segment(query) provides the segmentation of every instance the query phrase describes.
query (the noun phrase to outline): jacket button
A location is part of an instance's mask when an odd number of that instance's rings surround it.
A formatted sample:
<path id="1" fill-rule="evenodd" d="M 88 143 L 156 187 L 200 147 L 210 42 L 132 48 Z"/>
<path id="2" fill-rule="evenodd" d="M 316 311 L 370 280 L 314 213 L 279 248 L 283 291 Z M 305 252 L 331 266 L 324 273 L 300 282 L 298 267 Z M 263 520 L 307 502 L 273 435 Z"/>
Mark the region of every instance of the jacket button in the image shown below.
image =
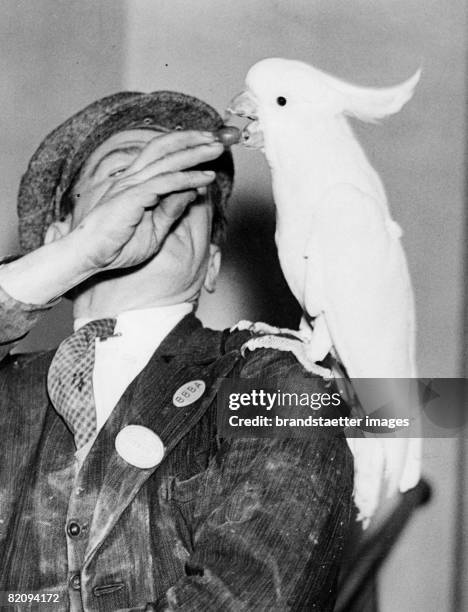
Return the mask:
<path id="1" fill-rule="evenodd" d="M 70 586 L 73 590 L 80 590 L 81 586 L 81 579 L 79 574 L 76 574 L 72 576 L 69 582 Z"/>
<path id="2" fill-rule="evenodd" d="M 81 532 L 81 528 L 79 524 L 75 521 L 71 521 L 68 525 L 67 531 L 69 536 L 72 537 L 77 537 L 79 536 Z"/>

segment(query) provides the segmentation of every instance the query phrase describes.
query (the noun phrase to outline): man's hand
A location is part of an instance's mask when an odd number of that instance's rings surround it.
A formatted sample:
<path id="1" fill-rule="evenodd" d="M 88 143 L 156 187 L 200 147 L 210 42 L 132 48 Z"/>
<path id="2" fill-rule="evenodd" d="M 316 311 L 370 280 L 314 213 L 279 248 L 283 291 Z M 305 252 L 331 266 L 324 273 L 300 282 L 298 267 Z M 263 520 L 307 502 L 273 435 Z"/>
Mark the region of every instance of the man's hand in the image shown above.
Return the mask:
<path id="1" fill-rule="evenodd" d="M 13 297 L 23 302 L 43 304 L 63 294 L 100 271 L 128 267 L 142 263 L 157 253 L 171 228 L 197 195 L 197 189 L 204 188 L 214 180 L 215 174 L 189 169 L 217 158 L 223 151 L 223 145 L 210 132 L 178 131 L 155 137 L 131 160 L 128 167 L 96 181 L 87 180 L 86 171 L 75 186 L 80 190 L 71 231 L 59 239 L 36 250 L 13 262 L 0 266 L 0 286 Z"/>
<path id="2" fill-rule="evenodd" d="M 171 228 L 187 207 L 197 196 L 197 189 L 204 188 L 214 180 L 215 173 L 188 169 L 217 158 L 223 151 L 223 147 L 212 134 L 194 131 L 167 133 L 150 141 L 127 169 L 116 177 L 107 181 L 108 187 L 104 193 L 79 222 L 69 237 L 79 248 L 84 267 L 91 275 L 102 270 L 130 267 L 142 263 L 157 253 Z M 80 190 L 80 207 L 84 198 L 92 200 L 94 186 L 84 178 L 83 184 L 84 190 Z"/>

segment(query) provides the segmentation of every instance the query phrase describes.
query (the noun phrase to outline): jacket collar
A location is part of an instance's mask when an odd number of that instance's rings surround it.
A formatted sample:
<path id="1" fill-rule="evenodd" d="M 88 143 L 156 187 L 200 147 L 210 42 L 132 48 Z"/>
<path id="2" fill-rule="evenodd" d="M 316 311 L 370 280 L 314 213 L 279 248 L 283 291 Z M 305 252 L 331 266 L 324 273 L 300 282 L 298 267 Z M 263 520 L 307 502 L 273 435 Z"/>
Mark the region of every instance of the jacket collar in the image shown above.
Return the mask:
<path id="1" fill-rule="evenodd" d="M 192 312 L 186 315 L 174 328 L 161 343 L 159 347 L 154 354 L 153 359 L 157 359 L 162 358 L 167 360 L 176 356 L 181 357 L 189 357 L 194 361 L 202 363 L 207 363 L 214 360 L 219 356 L 220 346 L 220 333 L 204 328 L 201 322 Z"/>

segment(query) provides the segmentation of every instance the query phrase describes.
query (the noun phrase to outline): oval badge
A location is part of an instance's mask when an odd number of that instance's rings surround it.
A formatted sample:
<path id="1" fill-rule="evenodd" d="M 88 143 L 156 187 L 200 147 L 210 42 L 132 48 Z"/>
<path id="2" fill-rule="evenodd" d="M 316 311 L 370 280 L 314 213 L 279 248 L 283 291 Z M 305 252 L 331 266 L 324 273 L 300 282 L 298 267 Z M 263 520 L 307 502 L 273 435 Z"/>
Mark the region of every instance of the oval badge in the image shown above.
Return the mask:
<path id="1" fill-rule="evenodd" d="M 153 468 L 161 462 L 164 457 L 164 445 L 160 437 L 154 432 L 148 428 L 138 425 L 128 425 L 121 430 L 117 435 L 115 439 L 115 448 L 122 459 L 131 465 L 143 469 Z"/>
<path id="2" fill-rule="evenodd" d="M 174 406 L 179 407 L 187 406 L 197 401 L 202 396 L 207 386 L 203 380 L 194 380 L 184 384 L 176 390 L 173 396 L 173 402 Z"/>

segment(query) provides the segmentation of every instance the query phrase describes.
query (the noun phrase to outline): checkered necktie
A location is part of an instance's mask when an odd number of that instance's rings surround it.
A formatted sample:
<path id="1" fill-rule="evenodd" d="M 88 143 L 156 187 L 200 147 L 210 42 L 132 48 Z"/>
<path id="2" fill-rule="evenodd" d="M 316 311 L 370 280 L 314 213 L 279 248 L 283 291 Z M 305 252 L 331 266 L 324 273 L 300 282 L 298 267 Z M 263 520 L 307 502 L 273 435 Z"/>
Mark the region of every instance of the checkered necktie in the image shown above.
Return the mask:
<path id="1" fill-rule="evenodd" d="M 85 444 L 96 434 L 96 414 L 93 387 L 93 372 L 95 352 L 95 338 L 105 339 L 113 335 L 116 319 L 102 319 L 92 321 L 79 329 L 60 344 L 50 366 L 48 374 L 48 390 L 50 398 L 57 412 L 62 416 L 74 435 L 77 450 Z"/>

